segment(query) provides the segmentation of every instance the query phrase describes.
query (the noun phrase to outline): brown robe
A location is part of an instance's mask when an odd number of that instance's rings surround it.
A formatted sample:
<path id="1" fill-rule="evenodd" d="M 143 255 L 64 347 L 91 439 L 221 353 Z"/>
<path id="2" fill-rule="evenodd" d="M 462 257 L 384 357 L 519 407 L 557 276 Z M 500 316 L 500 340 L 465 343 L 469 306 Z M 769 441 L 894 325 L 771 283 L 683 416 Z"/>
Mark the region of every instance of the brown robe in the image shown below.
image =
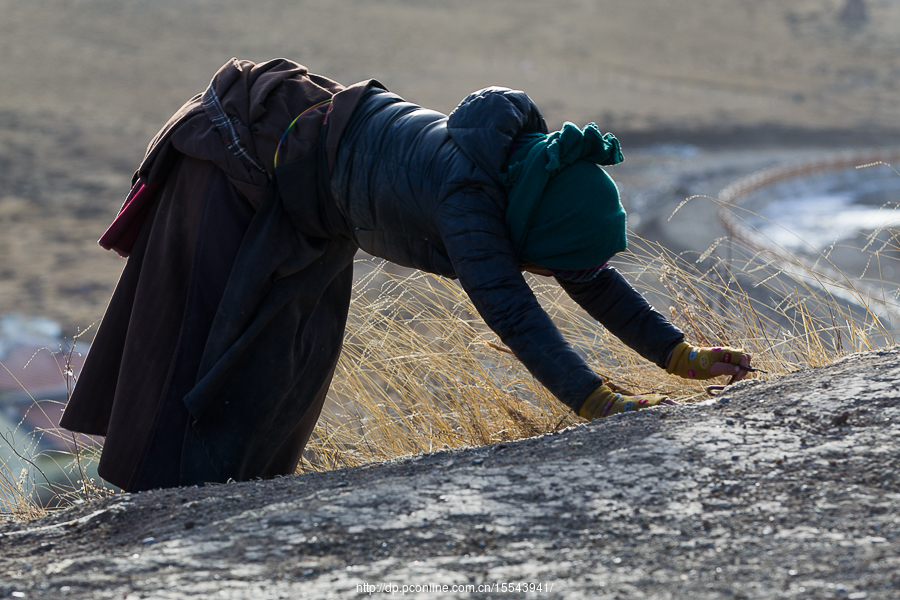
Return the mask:
<path id="1" fill-rule="evenodd" d="M 346 88 L 284 58 L 259 64 L 233 59 L 218 71 L 206 92 L 191 99 L 169 121 L 151 143 L 134 181 L 154 188 L 154 197 L 60 424 L 73 431 L 106 436 L 99 474 L 127 491 L 286 474 L 294 470 L 317 419 L 339 354 L 349 295 L 354 245 L 345 239 L 325 240 L 297 230 L 290 216 L 309 213 L 323 190 L 294 190 L 293 199 L 305 208 L 288 212 L 273 185 L 275 151 L 288 125 L 309 107 L 330 100 L 298 119 L 285 136 L 278 153 L 279 171 L 290 175 L 291 165 L 312 161 L 298 171 L 332 167 L 342 132 L 369 81 Z M 214 102 L 228 115 L 228 123 L 215 123 Z M 328 123 L 326 139 L 318 139 L 326 114 Z M 311 221 L 309 232 L 321 228 Z"/>

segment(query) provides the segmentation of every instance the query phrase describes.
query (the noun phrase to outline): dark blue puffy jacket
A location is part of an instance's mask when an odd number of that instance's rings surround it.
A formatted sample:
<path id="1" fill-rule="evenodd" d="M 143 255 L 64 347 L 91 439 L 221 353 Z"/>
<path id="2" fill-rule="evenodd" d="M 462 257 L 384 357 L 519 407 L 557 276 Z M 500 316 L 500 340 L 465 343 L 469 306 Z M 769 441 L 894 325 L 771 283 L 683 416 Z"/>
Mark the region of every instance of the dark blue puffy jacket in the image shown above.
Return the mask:
<path id="1" fill-rule="evenodd" d="M 361 101 L 341 139 L 331 181 L 331 192 L 351 237 L 362 250 L 398 264 L 449 277 L 457 277 L 483 319 L 537 379 L 558 398 L 577 411 L 587 396 L 603 382 L 567 343 L 538 302 L 522 275 L 505 223 L 507 197 L 499 179 L 514 139 L 523 132 L 547 132 L 545 121 L 532 101 L 521 91 L 492 87 L 472 93 L 449 116 L 414 105 L 387 91 L 372 89 Z M 614 269 L 606 268 L 592 282 L 577 284 L 560 281 L 567 293 L 614 334 L 645 357 L 661 366 L 670 349 L 684 338 L 681 332 L 664 319 Z"/>

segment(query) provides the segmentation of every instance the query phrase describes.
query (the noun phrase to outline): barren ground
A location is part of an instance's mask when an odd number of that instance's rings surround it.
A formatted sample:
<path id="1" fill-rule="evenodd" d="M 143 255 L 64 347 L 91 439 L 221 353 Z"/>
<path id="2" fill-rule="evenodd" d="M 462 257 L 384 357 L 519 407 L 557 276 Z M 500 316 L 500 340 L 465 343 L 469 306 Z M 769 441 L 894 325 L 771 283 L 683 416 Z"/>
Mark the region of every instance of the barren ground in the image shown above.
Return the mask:
<path id="1" fill-rule="evenodd" d="M 124 495 L 92 502 L 34 522 L 0 525 L 0 596 L 24 598 L 339 598 L 401 596 L 405 586 L 448 585 L 438 593 L 406 588 L 410 598 L 635 598 L 772 599 L 777 598 L 894 599 L 900 593 L 900 355 L 895 349 L 849 357 L 832 366 L 796 372 L 766 383 L 741 383 L 717 400 L 675 408 L 636 412 L 520 442 L 431 454 L 363 468 L 259 482 Z M 518 584 L 541 584 L 542 591 L 515 591 Z M 454 591 L 453 585 L 472 585 L 474 591 Z M 511 592 L 496 587 L 510 582 Z"/>

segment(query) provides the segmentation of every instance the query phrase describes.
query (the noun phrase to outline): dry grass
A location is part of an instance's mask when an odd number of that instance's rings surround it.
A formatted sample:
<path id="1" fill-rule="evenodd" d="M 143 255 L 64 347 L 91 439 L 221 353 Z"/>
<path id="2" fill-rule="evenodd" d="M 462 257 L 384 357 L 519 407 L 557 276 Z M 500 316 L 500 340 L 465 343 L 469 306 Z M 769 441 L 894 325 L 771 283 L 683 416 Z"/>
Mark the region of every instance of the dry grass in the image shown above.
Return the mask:
<path id="1" fill-rule="evenodd" d="M 368 258 L 356 266 L 366 274 L 357 281 L 342 356 L 327 404 L 300 466 L 300 471 L 336 469 L 442 449 L 500 442 L 533 436 L 582 422 L 538 384 L 484 324 L 457 282 L 418 272 L 405 275 L 392 274 L 380 260 Z M 706 253 L 692 257 L 676 255 L 654 243 L 632 238 L 630 250 L 616 259 L 615 266 L 698 345 L 730 344 L 741 346 L 754 355 L 754 363 L 775 375 L 804 367 L 826 365 L 847 354 L 896 344 L 899 285 L 868 274 L 855 279 L 834 270 L 825 251 L 813 262 L 781 252 L 756 250 L 734 240 L 720 239 Z M 535 276 L 531 281 L 537 297 L 570 342 L 605 379 L 627 390 L 664 392 L 683 402 L 706 396 L 703 383 L 674 378 L 638 356 L 576 307 L 553 281 Z M 25 520 L 44 514 L 48 506 L 35 500 L 37 490 L 49 487 L 55 505 L 65 505 L 110 491 L 96 486 L 86 473 L 98 455 L 97 448 L 79 452 L 74 451 L 55 460 L 69 481 L 65 484 L 53 483 L 43 475 L 35 457 L 25 457 L 31 466 L 19 474 L 0 464 L 0 503 L 8 507 L 2 516 Z M 876 231 L 863 249 L 877 266 L 900 261 L 900 247 L 895 231 Z"/>
<path id="2" fill-rule="evenodd" d="M 492 443 L 532 436 L 582 421 L 538 384 L 479 318 L 458 283 L 426 274 L 396 275 L 384 271 L 384 264 L 370 258 L 363 266 L 369 273 L 357 283 L 344 350 L 332 391 L 312 441 L 308 446 L 300 469 L 329 470 L 441 449 Z M 614 264 L 697 345 L 739 345 L 754 355 L 754 364 L 770 372 L 769 377 L 801 368 L 828 365 L 846 354 L 894 345 L 897 333 L 893 320 L 900 312 L 898 284 L 865 274 L 851 279 L 829 260 L 829 250 L 819 253 L 817 262 L 776 250 L 757 250 L 733 239 L 720 239 L 702 255 L 690 258 L 672 253 L 657 244 L 632 237 L 630 251 L 616 258 Z M 705 397 L 705 384 L 670 376 L 633 352 L 576 307 L 553 281 L 536 277 L 531 280 L 535 294 L 567 338 L 603 378 L 626 390 L 663 392 L 682 402 Z M 880 230 L 870 234 L 860 251 L 869 253 L 876 264 L 900 263 L 900 248 L 896 234 Z M 377 294 L 372 292 L 375 282 L 382 282 Z"/>
<path id="3" fill-rule="evenodd" d="M 0 432 L 0 518 L 26 520 L 44 516 L 49 509 L 67 506 L 97 497 L 111 494 L 111 490 L 96 475 L 96 465 L 102 447 L 96 440 L 55 427 L 31 431 L 24 426 L 24 416 L 13 431 Z M 66 384 L 66 396 L 70 396 L 75 380 L 71 364 L 78 340 L 76 336 L 71 346 L 57 349 L 41 348 L 39 352 L 61 353 L 60 377 Z M 32 404 L 27 412 L 42 412 L 44 422 L 55 423 L 48 411 L 58 412 L 65 402 L 35 399 L 27 389 L 19 383 Z M 64 450 L 38 451 L 45 436 L 55 438 L 53 446 L 64 446 Z M 0 362 L 0 369 L 4 369 L 18 382 L 14 374 Z"/>

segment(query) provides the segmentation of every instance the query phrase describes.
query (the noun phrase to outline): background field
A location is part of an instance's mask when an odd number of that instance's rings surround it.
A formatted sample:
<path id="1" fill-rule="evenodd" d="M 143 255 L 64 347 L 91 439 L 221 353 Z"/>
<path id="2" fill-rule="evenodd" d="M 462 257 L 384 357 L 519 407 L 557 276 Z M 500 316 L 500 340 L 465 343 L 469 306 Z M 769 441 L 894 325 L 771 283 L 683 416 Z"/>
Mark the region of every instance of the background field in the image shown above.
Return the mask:
<path id="1" fill-rule="evenodd" d="M 838 22 L 842 0 L 631 0 L 364 1 L 292 2 L 285 1 L 47 0 L 32 2 L 0 1 L 0 314 L 14 310 L 54 317 L 71 333 L 99 319 L 124 262 L 94 244 L 117 209 L 149 138 L 184 100 L 203 89 L 216 69 L 232 56 L 260 60 L 285 55 L 346 84 L 372 76 L 412 101 L 447 112 L 468 92 L 493 83 L 524 89 L 536 100 L 553 128 L 568 119 L 580 123 L 592 120 L 620 135 L 630 159 L 616 175 L 627 186 L 626 203 L 638 196 L 641 210 L 696 190 L 677 183 L 689 171 L 693 182 L 714 186 L 797 153 L 897 141 L 897 87 L 900 75 L 900 1 L 869 0 L 869 23 L 851 28 Z M 649 143 L 696 142 L 709 151 L 699 158 L 678 162 L 632 151 Z M 690 228 L 670 236 L 651 219 L 644 219 L 645 233 L 668 244 L 694 244 Z"/>

